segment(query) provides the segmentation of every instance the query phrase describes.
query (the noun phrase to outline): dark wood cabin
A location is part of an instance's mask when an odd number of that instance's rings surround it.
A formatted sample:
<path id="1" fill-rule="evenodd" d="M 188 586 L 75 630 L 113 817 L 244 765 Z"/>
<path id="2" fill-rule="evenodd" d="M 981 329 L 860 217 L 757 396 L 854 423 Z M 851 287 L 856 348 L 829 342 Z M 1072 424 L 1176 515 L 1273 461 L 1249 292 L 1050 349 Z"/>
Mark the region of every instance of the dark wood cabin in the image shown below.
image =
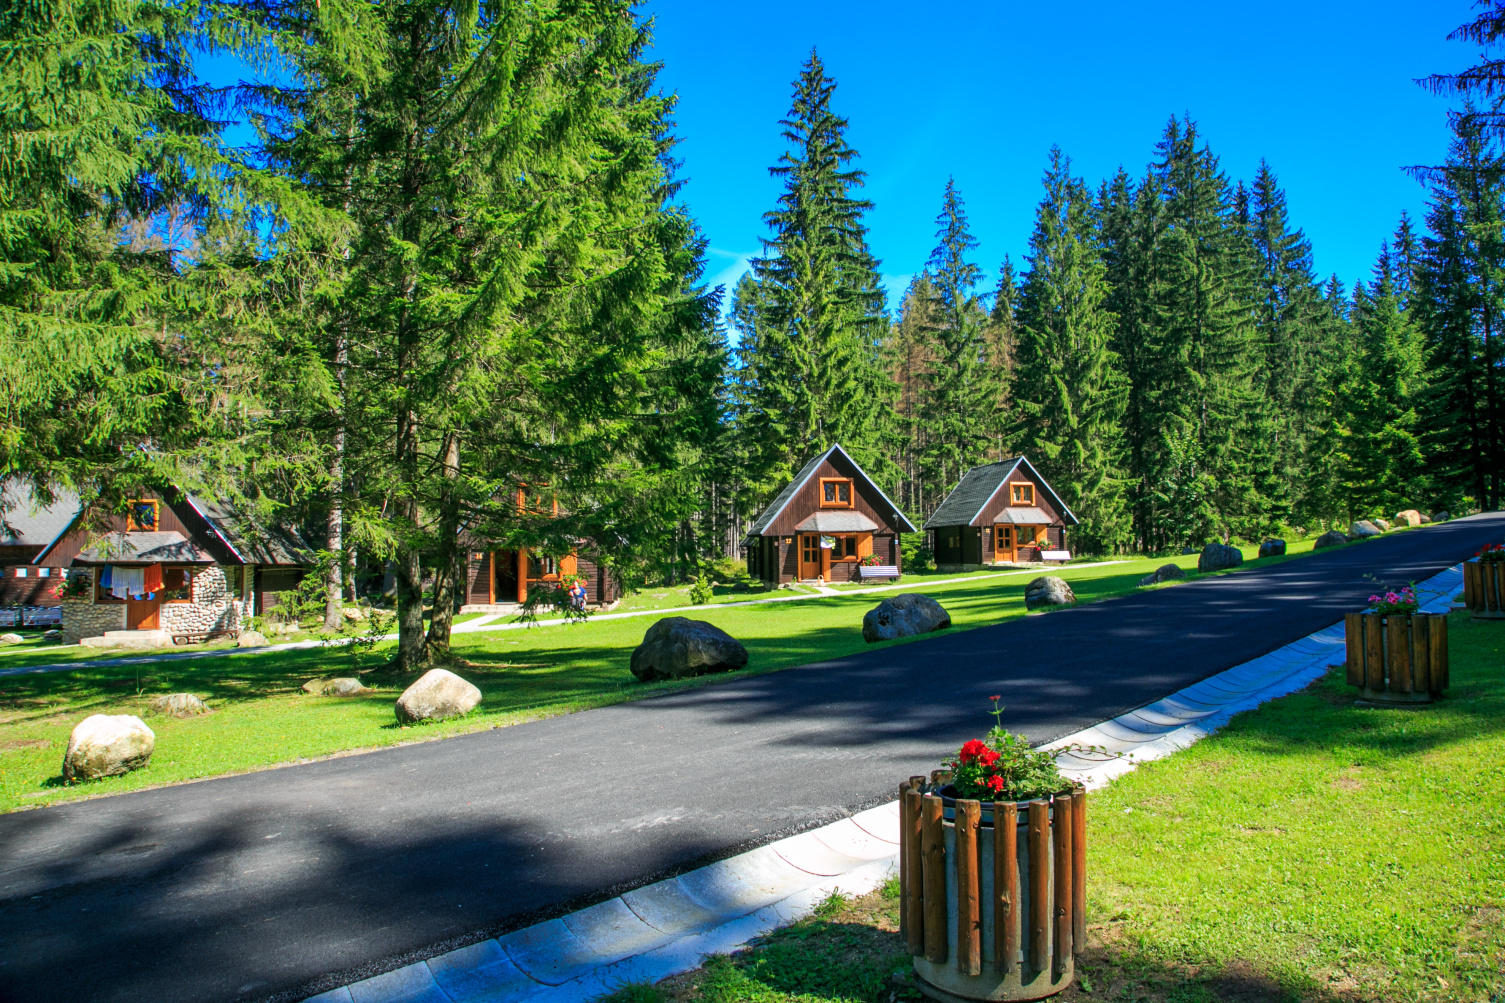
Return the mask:
<path id="1" fill-rule="evenodd" d="M 1060 553 L 1066 550 L 1066 528 L 1080 521 L 1026 458 L 1018 457 L 970 469 L 925 523 L 937 566 L 942 568 L 1007 563 L 1029 563 L 1042 561 L 1044 552 Z"/>
<path id="2" fill-rule="evenodd" d="M 605 609 L 615 605 L 621 598 L 622 590 L 616 578 L 599 559 L 580 546 L 567 555 L 556 557 L 547 556 L 536 550 L 490 549 L 485 541 L 470 537 L 468 544 L 467 590 L 461 612 L 490 612 L 498 609 L 509 610 L 525 601 L 530 587 L 559 583 L 564 577 L 579 574 L 586 578 L 587 605 Z M 516 503 L 520 510 L 532 504 L 527 487 L 518 488 Z M 559 513 L 557 500 L 552 500 L 552 512 L 556 517 Z"/>
<path id="3" fill-rule="evenodd" d="M 861 580 L 857 569 L 864 559 L 875 555 L 883 565 L 900 565 L 899 534 L 917 529 L 839 444 L 835 445 L 809 461 L 755 521 L 743 541 L 750 575 L 769 583 L 804 581 L 848 582 Z"/>
<path id="4" fill-rule="evenodd" d="M 54 586 L 62 574 L 62 565 L 51 564 L 37 565 L 32 562 L 66 529 L 78 511 L 78 497 L 70 492 L 59 492 L 50 504 L 44 504 L 23 482 L 12 480 L 0 485 L 0 575 L 0 607 L 58 607 L 61 601 L 54 595 Z"/>
<path id="5" fill-rule="evenodd" d="M 170 491 L 144 493 L 129 502 L 126 514 L 110 514 L 100 526 L 85 526 L 77 507 L 63 530 L 33 560 L 33 564 L 86 571 L 90 581 L 86 604 L 91 610 L 73 609 L 73 614 L 95 632 L 103 629 L 187 631 L 212 629 L 239 630 L 241 617 L 264 614 L 301 581 L 314 557 L 297 533 L 285 527 L 264 527 L 231 505 Z M 138 568 L 144 576 L 141 593 L 120 595 L 114 579 L 123 571 L 133 575 Z M 70 640 L 70 604 L 64 603 L 64 640 Z"/>

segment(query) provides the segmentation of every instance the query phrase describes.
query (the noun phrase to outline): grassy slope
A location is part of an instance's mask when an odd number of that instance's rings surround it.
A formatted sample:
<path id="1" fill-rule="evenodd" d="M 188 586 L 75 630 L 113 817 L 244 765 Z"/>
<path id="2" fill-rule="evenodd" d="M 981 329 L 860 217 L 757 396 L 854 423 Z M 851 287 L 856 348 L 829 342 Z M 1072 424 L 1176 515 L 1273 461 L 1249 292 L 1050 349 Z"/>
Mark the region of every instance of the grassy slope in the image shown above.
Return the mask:
<path id="1" fill-rule="evenodd" d="M 1505 990 L 1505 625 L 1452 619 L 1452 691 L 1439 705 L 1414 712 L 1357 709 L 1338 669 L 1306 690 L 1237 717 L 1223 732 L 1165 760 L 1143 765 L 1089 800 L 1089 942 L 1082 983 L 1056 999 L 1167 1003 L 1237 1000 L 1498 1001 Z M 913 993 L 891 975 L 910 970 L 897 931 L 896 903 L 892 891 L 838 904 L 735 957 L 712 959 L 702 970 L 652 986 L 628 987 L 621 1001 L 731 1003 L 856 1000 L 890 1003 Z"/>
<path id="2" fill-rule="evenodd" d="M 463 719 L 398 728 L 391 712 L 398 686 L 379 687 L 372 696 L 344 699 L 307 696 L 298 689 L 309 677 L 350 673 L 350 662 L 340 651 L 320 650 L 86 668 L 60 673 L 0 677 L 0 811 L 305 760 L 338 752 L 425 740 L 608 704 L 674 688 L 712 683 L 716 676 L 678 683 L 639 684 L 627 672 L 628 657 L 653 619 L 642 617 L 575 625 L 456 635 L 456 653 L 468 663 L 458 670 L 483 690 L 482 706 Z M 868 649 L 859 632 L 863 613 L 886 592 L 877 596 L 858 594 L 701 611 L 695 615 L 718 625 L 748 645 L 753 671 L 770 671 Z M 147 769 L 70 788 L 61 785 L 60 764 L 71 727 L 90 713 L 142 714 L 151 695 L 190 691 L 204 697 L 215 713 L 192 719 L 151 718 L 148 723 L 157 734 L 156 754 Z M 1035 572 L 990 574 L 973 581 L 930 586 L 921 578 L 906 579 L 905 587 L 932 594 L 951 611 L 955 630 L 981 626 L 1024 614 L 1023 587 Z M 1139 578 L 1166 561 L 1154 558 L 1101 567 L 1068 567 L 1059 570 L 1084 602 L 1133 591 Z M 1293 545 L 1291 557 L 1310 549 L 1309 541 Z M 1195 556 L 1174 559 L 1184 567 L 1195 568 Z M 53 648 L 62 659 L 80 650 Z"/>

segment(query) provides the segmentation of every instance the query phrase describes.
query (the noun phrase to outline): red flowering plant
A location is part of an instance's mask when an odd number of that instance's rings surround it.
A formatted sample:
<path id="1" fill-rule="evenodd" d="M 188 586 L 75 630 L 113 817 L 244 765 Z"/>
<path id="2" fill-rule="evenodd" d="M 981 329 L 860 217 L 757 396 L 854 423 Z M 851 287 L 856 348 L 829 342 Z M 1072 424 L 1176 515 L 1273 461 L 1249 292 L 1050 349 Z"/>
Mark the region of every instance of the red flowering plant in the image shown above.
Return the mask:
<path id="1" fill-rule="evenodd" d="M 1001 696 L 991 696 L 996 724 L 988 733 L 985 740 L 968 740 L 955 757 L 946 761 L 957 797 L 991 802 L 1032 800 L 1061 792 L 1072 785 L 1060 774 L 1053 753 L 1031 748 L 1025 736 L 1012 734 L 1001 727 Z"/>
<path id="2" fill-rule="evenodd" d="M 1475 555 L 1476 559 L 1482 563 L 1488 563 L 1505 562 L 1505 544 L 1493 544 L 1481 548 Z"/>
<path id="3" fill-rule="evenodd" d="M 1412 614 L 1417 611 L 1419 604 L 1412 586 L 1407 584 L 1398 591 L 1389 591 L 1369 596 L 1370 611 L 1385 615 L 1400 614 Z"/>
<path id="4" fill-rule="evenodd" d="M 54 583 L 51 589 L 52 596 L 57 599 L 76 598 L 86 597 L 89 593 L 92 582 L 91 578 L 87 572 L 78 572 L 70 573 L 65 569 L 62 575 Z"/>

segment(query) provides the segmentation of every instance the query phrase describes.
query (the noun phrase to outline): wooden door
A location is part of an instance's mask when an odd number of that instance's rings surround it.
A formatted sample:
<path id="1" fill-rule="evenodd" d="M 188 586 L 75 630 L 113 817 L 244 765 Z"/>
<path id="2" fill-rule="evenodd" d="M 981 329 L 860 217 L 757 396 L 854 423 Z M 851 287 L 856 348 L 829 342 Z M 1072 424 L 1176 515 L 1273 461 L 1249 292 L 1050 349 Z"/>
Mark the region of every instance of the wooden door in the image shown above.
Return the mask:
<path id="1" fill-rule="evenodd" d="M 1011 525 L 995 525 L 996 532 L 995 553 L 995 563 L 1004 561 L 1011 562 L 1015 561 L 1015 552 L 1013 528 Z"/>
<path id="2" fill-rule="evenodd" d="M 159 630 L 159 622 L 160 598 L 154 593 L 150 598 L 137 599 L 128 596 L 126 600 L 126 630 Z"/>
<path id="3" fill-rule="evenodd" d="M 819 545 L 820 539 L 818 534 L 801 534 L 800 541 L 799 579 L 804 580 L 814 579 L 822 573 L 822 551 Z"/>

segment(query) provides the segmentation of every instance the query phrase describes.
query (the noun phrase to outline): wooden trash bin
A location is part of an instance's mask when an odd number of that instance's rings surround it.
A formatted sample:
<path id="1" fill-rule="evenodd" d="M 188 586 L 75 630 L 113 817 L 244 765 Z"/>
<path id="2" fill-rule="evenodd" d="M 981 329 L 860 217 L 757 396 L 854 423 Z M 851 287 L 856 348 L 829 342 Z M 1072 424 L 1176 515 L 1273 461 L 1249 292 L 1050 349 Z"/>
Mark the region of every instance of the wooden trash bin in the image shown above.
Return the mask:
<path id="1" fill-rule="evenodd" d="M 1360 703 L 1391 706 L 1428 704 L 1449 685 L 1447 618 L 1444 614 L 1385 614 L 1366 612 L 1345 614 L 1346 681 L 1361 690 Z"/>
<path id="2" fill-rule="evenodd" d="M 990 803 L 941 796 L 936 774 L 928 787 L 920 776 L 900 784 L 901 846 L 901 933 L 911 954 L 921 992 L 942 1003 L 1036 1000 L 1058 993 L 1074 981 L 1074 958 L 1085 946 L 1085 841 L 1086 791 L 1081 786 L 1035 801 Z"/>
<path id="3" fill-rule="evenodd" d="M 1472 560 L 1463 563 L 1464 585 L 1463 601 L 1470 611 L 1471 617 L 1477 619 L 1505 619 L 1505 562 Z"/>

